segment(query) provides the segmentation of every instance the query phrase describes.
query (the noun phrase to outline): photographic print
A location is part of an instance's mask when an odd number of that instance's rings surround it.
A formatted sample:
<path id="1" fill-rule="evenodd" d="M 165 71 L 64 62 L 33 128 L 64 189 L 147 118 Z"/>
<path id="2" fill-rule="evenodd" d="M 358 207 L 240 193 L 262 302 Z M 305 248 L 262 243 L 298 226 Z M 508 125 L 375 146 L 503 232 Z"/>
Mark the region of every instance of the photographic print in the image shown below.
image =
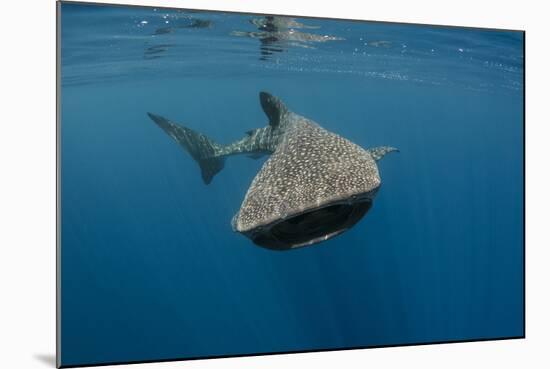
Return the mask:
<path id="1" fill-rule="evenodd" d="M 58 364 L 62 367 L 488 340 L 524 337 L 524 32 L 519 31 L 197 10 L 58 2 Z"/>

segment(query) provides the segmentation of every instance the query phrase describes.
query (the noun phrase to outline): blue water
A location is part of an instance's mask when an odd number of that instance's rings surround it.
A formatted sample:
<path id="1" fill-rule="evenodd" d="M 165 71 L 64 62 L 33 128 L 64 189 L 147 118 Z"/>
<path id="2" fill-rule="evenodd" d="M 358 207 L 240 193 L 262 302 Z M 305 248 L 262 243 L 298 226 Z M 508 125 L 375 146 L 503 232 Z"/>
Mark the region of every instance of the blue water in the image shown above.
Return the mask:
<path id="1" fill-rule="evenodd" d="M 295 19 L 318 29 L 298 29 L 306 33 L 336 36 L 345 40 L 264 46 L 259 39 L 232 35 L 232 31 L 259 31 L 249 20 L 260 16 L 159 9 L 61 4 L 61 183 L 61 360 L 64 365 L 151 360 L 523 336 L 523 33 L 516 32 L 312 19 Z M 292 110 L 364 147 L 390 145 L 401 149 L 378 162 L 382 184 L 371 211 L 353 229 L 325 243 L 286 252 L 265 250 L 232 230 L 230 222 L 263 161 L 232 156 L 210 185 L 203 184 L 197 164 L 145 115 L 150 110 L 202 132 L 224 144 L 242 137 L 244 132 L 268 123 L 257 98 L 262 89 L 280 97 Z M 208 28 L 189 27 L 195 19 L 212 21 Z"/>

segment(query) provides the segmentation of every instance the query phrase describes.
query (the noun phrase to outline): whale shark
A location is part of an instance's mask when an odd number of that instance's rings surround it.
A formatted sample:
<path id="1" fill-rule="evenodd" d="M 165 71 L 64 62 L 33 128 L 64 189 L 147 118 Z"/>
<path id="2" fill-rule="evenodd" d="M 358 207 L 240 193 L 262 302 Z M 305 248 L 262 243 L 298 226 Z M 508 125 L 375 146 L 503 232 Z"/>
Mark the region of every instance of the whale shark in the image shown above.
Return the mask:
<path id="1" fill-rule="evenodd" d="M 266 126 L 249 131 L 240 139 L 227 145 L 221 145 L 203 134 L 153 113 L 147 113 L 152 120 L 171 137 L 198 163 L 204 183 L 209 185 L 215 175 L 223 169 L 227 157 L 244 154 L 254 159 L 270 155 L 252 182 L 245 195 L 240 208 L 231 221 L 233 229 L 251 239 L 257 245 L 274 250 L 287 250 L 315 244 L 332 238 L 350 229 L 369 211 L 381 184 L 377 163 L 385 155 L 399 150 L 390 146 L 381 146 L 364 149 L 351 141 L 323 128 L 319 124 L 288 109 L 281 99 L 266 92 L 260 92 L 260 104 L 269 121 Z"/>

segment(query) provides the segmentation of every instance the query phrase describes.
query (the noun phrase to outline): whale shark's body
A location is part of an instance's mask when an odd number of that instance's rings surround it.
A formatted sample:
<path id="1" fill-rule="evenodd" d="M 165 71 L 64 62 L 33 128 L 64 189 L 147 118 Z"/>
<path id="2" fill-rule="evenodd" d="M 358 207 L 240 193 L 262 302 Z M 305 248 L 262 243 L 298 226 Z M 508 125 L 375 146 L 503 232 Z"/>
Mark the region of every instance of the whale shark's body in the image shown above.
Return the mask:
<path id="1" fill-rule="evenodd" d="M 238 212 L 232 222 L 234 229 L 252 239 L 258 245 L 273 249 L 288 249 L 313 244 L 330 238 L 344 232 L 362 218 L 370 208 L 381 181 L 376 163 L 387 153 L 398 150 L 387 145 L 365 150 L 350 141 L 324 129 L 314 122 L 291 111 L 277 98 L 265 92 L 260 92 L 260 103 L 269 120 L 267 126 L 247 132 L 244 137 L 228 145 L 219 145 L 204 135 L 154 114 L 148 113 L 150 117 L 197 161 L 201 169 L 203 181 L 208 184 L 223 167 L 226 157 L 243 153 L 253 158 L 271 155 L 253 181 Z"/>

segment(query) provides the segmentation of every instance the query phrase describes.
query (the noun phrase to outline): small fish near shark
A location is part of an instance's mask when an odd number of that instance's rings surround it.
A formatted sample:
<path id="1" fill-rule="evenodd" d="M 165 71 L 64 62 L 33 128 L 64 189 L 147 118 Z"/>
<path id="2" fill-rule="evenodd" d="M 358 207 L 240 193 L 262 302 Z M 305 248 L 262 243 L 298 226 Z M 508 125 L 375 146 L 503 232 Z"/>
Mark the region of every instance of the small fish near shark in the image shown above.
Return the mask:
<path id="1" fill-rule="evenodd" d="M 260 92 L 260 104 L 268 119 L 268 124 L 264 127 L 248 131 L 244 137 L 228 145 L 218 144 L 203 134 L 154 114 L 148 113 L 149 117 L 184 149 L 199 164 L 204 183 L 209 184 L 217 173 L 223 169 L 226 158 L 233 155 L 245 154 L 253 158 L 270 155 L 252 182 L 237 213 L 232 220 L 233 229 L 250 238 L 256 245 L 275 250 L 287 250 L 318 243 L 339 235 L 354 226 L 370 209 L 381 184 L 377 163 L 385 154 L 399 150 L 393 147 L 383 146 L 365 149 L 342 137 L 323 128 L 315 122 L 293 112 L 278 98 L 266 92 Z"/>

